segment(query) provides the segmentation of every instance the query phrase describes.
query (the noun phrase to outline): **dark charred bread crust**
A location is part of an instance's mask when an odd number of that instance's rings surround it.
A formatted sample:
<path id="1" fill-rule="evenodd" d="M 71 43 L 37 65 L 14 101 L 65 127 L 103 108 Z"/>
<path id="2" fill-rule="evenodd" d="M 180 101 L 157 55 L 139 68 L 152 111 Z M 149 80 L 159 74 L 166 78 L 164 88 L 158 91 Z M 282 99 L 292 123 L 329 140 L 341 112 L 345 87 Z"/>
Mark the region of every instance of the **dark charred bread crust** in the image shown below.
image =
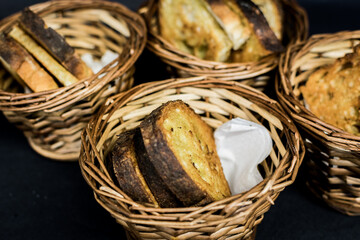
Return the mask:
<path id="1" fill-rule="evenodd" d="M 284 51 L 284 48 L 281 43 L 272 30 L 263 14 L 257 5 L 250 0 L 235 0 L 237 4 L 241 10 L 248 20 L 253 29 L 253 31 L 257 36 L 260 41 L 265 48 L 266 49 L 272 52 L 278 53 Z"/>
<path id="2" fill-rule="evenodd" d="M 136 202 L 153 204 L 158 207 L 158 205 L 153 195 L 147 185 L 138 167 L 137 160 L 134 143 L 134 137 L 136 130 L 131 130 L 123 132 L 119 135 L 117 140 L 111 153 L 111 160 L 114 174 L 121 189 L 130 197 Z"/>
<path id="3" fill-rule="evenodd" d="M 137 128 L 134 137 L 134 143 L 136 147 L 137 156 L 139 168 L 145 179 L 149 187 L 160 207 L 164 208 L 181 207 L 184 206 L 170 190 L 162 177 L 160 177 L 164 172 L 165 170 L 158 172 L 154 167 L 145 147 L 140 129 Z M 160 155 L 159 151 L 158 153 Z"/>
<path id="4" fill-rule="evenodd" d="M 167 140 L 164 131 L 162 131 L 163 127 L 159 125 L 159 119 L 163 116 L 164 112 L 174 107 L 178 107 L 186 111 L 181 114 L 189 114 L 190 112 L 189 118 L 197 118 L 202 121 L 198 115 L 182 101 L 173 101 L 164 104 L 146 117 L 140 125 L 140 128 L 144 144 L 146 151 L 149 156 L 149 161 L 154 168 L 159 174 L 168 187 L 185 206 L 189 206 L 202 204 L 206 204 L 215 200 L 230 196 L 230 191 L 222 171 L 220 161 L 218 161 L 217 169 L 219 169 L 219 173 L 223 178 L 222 183 L 226 193 L 218 199 L 216 199 L 208 193 L 209 188 L 216 188 L 210 184 L 207 189 L 193 180 L 196 178 L 189 176 L 181 162 L 182 160 L 176 157 Z M 189 164 L 188 168 L 196 168 L 193 162 L 193 165 Z M 210 171 L 205 174 L 212 174 Z M 211 132 L 210 128 L 204 123 L 208 128 Z M 214 151 L 208 154 L 214 154 Z M 204 126 L 199 126 L 197 127 L 201 128 Z M 188 149 L 192 149 L 190 145 Z"/>
<path id="5" fill-rule="evenodd" d="M 83 79 L 92 75 L 92 72 L 90 68 L 86 66 L 86 65 L 75 52 L 73 48 L 67 43 L 64 37 L 59 34 L 54 30 L 46 25 L 42 18 L 37 15 L 28 8 L 23 10 L 22 14 L 19 19 L 19 26 L 23 29 L 45 49 L 50 53 L 50 55 L 63 65 L 67 70 L 79 79 Z"/>
<path id="6" fill-rule="evenodd" d="M 37 92 L 49 90 L 59 88 L 54 80 L 26 50 L 19 44 L 14 40 L 1 34 L 0 37 L 0 60 L 4 66 L 19 83 L 23 86 L 28 86 L 32 91 Z"/>

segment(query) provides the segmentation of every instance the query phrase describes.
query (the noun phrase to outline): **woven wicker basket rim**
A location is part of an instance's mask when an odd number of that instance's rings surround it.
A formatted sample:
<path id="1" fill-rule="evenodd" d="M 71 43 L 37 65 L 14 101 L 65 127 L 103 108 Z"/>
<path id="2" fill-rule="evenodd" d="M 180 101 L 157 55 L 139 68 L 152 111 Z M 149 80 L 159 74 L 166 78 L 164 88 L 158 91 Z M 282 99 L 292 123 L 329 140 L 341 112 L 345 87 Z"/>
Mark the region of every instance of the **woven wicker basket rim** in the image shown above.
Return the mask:
<path id="1" fill-rule="evenodd" d="M 174 227 L 180 229 L 193 229 L 205 226 L 220 224 L 221 220 L 217 220 L 206 222 L 193 223 L 189 222 L 182 222 L 182 220 L 194 214 L 211 209 L 216 210 L 231 208 L 235 206 L 240 206 L 247 196 L 257 200 L 252 207 L 254 211 L 260 205 L 268 201 L 272 202 L 271 195 L 275 193 L 275 199 L 278 195 L 278 191 L 291 184 L 295 179 L 299 167 L 304 156 L 304 147 L 300 136 L 294 124 L 281 107 L 276 101 L 271 99 L 261 92 L 241 83 L 230 81 L 225 81 L 203 77 L 191 77 L 193 78 L 175 79 L 171 79 L 143 84 L 136 86 L 125 92 L 120 93 L 109 98 L 97 115 L 92 118 L 82 134 L 82 148 L 79 160 L 82 173 L 84 178 L 94 191 L 95 197 L 99 204 L 116 216 L 124 221 L 135 224 L 150 225 L 161 225 Z M 153 208 L 141 205 L 134 202 L 130 199 L 119 198 L 119 194 L 116 199 L 132 206 L 128 211 L 156 212 L 160 216 L 165 213 L 180 214 L 178 221 L 174 222 L 165 221 L 160 218 L 157 220 L 144 220 L 134 219 L 131 214 L 116 215 L 111 208 L 101 201 L 101 195 L 110 196 L 106 193 L 106 189 L 98 189 L 97 183 L 93 183 L 96 179 L 93 174 L 88 175 L 87 171 L 90 170 L 87 164 L 95 167 L 94 163 L 91 161 L 90 156 L 95 156 L 100 157 L 99 153 L 92 151 L 86 146 L 85 142 L 90 142 L 92 146 L 96 146 L 101 134 L 104 130 L 101 121 L 107 122 L 114 110 L 118 109 L 130 102 L 161 90 L 176 88 L 186 86 L 205 88 L 224 88 L 242 93 L 242 97 L 255 99 L 257 104 L 265 109 L 278 118 L 284 126 L 289 132 L 296 133 L 296 140 L 289 138 L 288 146 L 290 145 L 287 160 L 291 162 L 282 161 L 272 174 L 255 187 L 244 193 L 238 194 L 222 200 L 214 202 L 202 207 L 166 208 Z M 286 169 L 286 177 L 280 174 Z M 289 133 L 284 132 L 288 136 Z"/>
<path id="2" fill-rule="evenodd" d="M 290 78 L 296 74 L 291 70 L 293 63 L 302 56 L 309 52 L 312 48 L 319 47 L 325 44 L 334 43 L 338 41 L 356 39 L 360 39 L 360 30 L 354 31 L 343 31 L 334 33 L 318 34 L 311 36 L 308 40 L 296 43 L 289 47 L 286 52 L 281 56 L 279 66 L 279 76 L 275 85 L 277 94 L 280 99 L 280 101 L 296 122 L 309 132 L 316 135 L 330 144 L 335 144 L 335 148 L 343 149 L 352 146 L 351 149 L 356 151 L 360 151 L 359 144 L 360 140 L 360 136 L 353 135 L 323 121 L 317 117 L 309 110 L 305 106 L 301 100 L 297 98 L 293 91 Z"/>
<path id="3" fill-rule="evenodd" d="M 95 92 L 112 80 L 110 75 L 116 75 L 120 76 L 125 73 L 131 68 L 142 52 L 146 44 L 146 26 L 144 21 L 141 16 L 119 3 L 102 0 L 53 0 L 36 4 L 28 7 L 33 11 L 41 16 L 58 11 L 83 9 L 87 8 L 102 9 L 117 13 L 122 15 L 124 21 L 126 22 L 133 33 L 131 37 L 137 43 L 135 49 L 129 49 L 129 54 L 124 61 L 122 54 L 116 59 L 107 65 L 100 71 L 89 78 L 80 80 L 76 83 L 69 86 L 64 86 L 54 90 L 45 91 L 34 93 L 17 93 L 7 92 L 0 89 L 0 110 L 32 112 L 42 110 L 49 111 L 49 112 L 58 110 L 60 108 L 50 109 L 48 106 L 50 101 L 63 95 L 68 95 L 72 96 L 70 100 L 61 105 L 61 108 L 68 106 L 75 102 L 85 98 Z M 5 31 L 15 23 L 22 12 L 19 12 L 0 20 L 0 32 Z M 97 77 L 109 69 L 115 62 L 119 62 L 118 67 L 111 72 L 102 77 Z M 17 103 L 12 102 L 16 100 L 22 100 L 29 103 L 24 107 L 16 107 Z M 25 104 L 22 102 L 18 102 L 19 105 Z"/>
<path id="4" fill-rule="evenodd" d="M 274 69 L 278 64 L 279 54 L 271 54 L 256 62 L 249 62 L 229 63 L 204 60 L 190 54 L 188 54 L 177 49 L 159 35 L 150 23 L 157 10 L 157 0 L 148 0 L 147 3 L 138 11 L 143 15 L 148 26 L 148 38 L 147 47 L 156 54 L 162 57 L 165 62 L 177 68 L 182 68 L 198 75 L 204 74 L 210 76 L 212 70 L 216 70 L 216 74 L 225 74 L 229 72 L 234 72 L 245 71 L 243 75 L 238 76 L 239 79 L 244 79 L 249 77 L 246 71 L 253 75 L 259 75 L 265 72 L 268 72 Z M 295 0 L 283 0 L 279 1 L 284 5 L 292 9 L 296 13 L 297 21 L 292 27 L 296 27 L 295 36 L 290 36 L 290 43 L 298 42 L 307 39 L 308 35 L 308 19 L 306 11 L 300 6 L 299 6 Z M 224 72 L 218 72 L 221 68 Z"/>

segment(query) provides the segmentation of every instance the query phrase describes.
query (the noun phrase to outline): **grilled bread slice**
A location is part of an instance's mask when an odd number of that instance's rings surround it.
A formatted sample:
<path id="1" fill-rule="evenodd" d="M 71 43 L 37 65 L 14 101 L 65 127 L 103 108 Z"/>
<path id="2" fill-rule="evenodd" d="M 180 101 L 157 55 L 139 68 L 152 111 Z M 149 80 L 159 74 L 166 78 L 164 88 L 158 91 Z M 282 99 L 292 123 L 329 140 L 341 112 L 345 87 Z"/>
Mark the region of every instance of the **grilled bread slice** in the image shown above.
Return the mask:
<path id="1" fill-rule="evenodd" d="M 19 24 L 22 29 L 28 34 L 54 58 L 60 63 L 73 75 L 78 79 L 83 79 L 89 77 L 93 74 L 91 69 L 87 66 L 75 52 L 73 48 L 66 42 L 65 38 L 49 27 L 47 27 L 43 19 L 33 12 L 27 7 L 22 13 L 19 19 Z"/>
<path id="2" fill-rule="evenodd" d="M 59 87 L 54 80 L 39 64 L 26 50 L 13 39 L 0 34 L 0 60 L 9 73 L 24 87 L 28 86 L 32 91 L 37 92 L 55 89 Z"/>
<path id="3" fill-rule="evenodd" d="M 230 39 L 209 10 L 209 7 L 204 0 L 159 0 L 159 17 L 160 35 L 178 49 L 202 59 L 223 62 L 228 60 L 232 46 Z"/>
<path id="4" fill-rule="evenodd" d="M 149 158 L 150 163 L 169 188 L 185 206 L 199 205 L 222 199 L 231 195 L 229 187 L 224 175 L 220 161 L 216 151 L 216 147 L 212 130 L 191 108 L 182 101 L 169 101 L 155 110 L 142 121 L 140 127 L 143 143 Z"/>
<path id="5" fill-rule="evenodd" d="M 135 133 L 138 129 L 127 131 L 120 134 L 111 152 L 110 156 L 110 160 L 113 170 L 115 176 L 118 182 L 121 189 L 130 197 L 136 202 L 153 204 L 155 206 L 159 206 L 154 196 L 148 186 L 139 168 L 136 151 L 134 144 L 134 137 Z"/>
<path id="6" fill-rule="evenodd" d="M 166 180 L 162 177 L 164 169 L 159 171 L 159 169 L 155 169 L 150 159 L 150 157 L 145 147 L 140 129 L 137 129 L 135 133 L 134 140 L 134 144 L 136 147 L 136 151 L 138 163 L 139 168 L 143 176 L 156 200 L 160 207 L 166 208 L 179 207 L 183 207 L 183 205 L 171 190 L 165 182 Z"/>
<path id="7" fill-rule="evenodd" d="M 360 136 L 360 51 L 360 44 L 354 48 L 354 52 L 336 60 L 333 64 L 320 68 L 311 74 L 305 86 L 300 89 L 307 105 L 311 111 L 313 113 L 322 120 L 339 128 L 350 133 Z"/>
<path id="8" fill-rule="evenodd" d="M 281 3 L 277 0 L 252 0 L 260 9 L 269 24 L 269 25 L 278 39 L 280 40 L 282 39 L 283 27 L 283 17 L 284 13 L 283 12 Z"/>
<path id="9" fill-rule="evenodd" d="M 229 7 L 224 0 L 206 0 L 210 7 L 216 19 L 218 19 L 218 22 L 223 28 L 232 42 L 233 46 L 232 49 L 237 50 L 249 39 L 251 32 L 246 20 L 242 18 L 237 14 L 233 11 Z"/>
<path id="10" fill-rule="evenodd" d="M 251 30 L 251 35 L 242 48 L 236 51 L 233 51 L 231 58 L 232 62 L 251 62 L 260 60 L 263 57 L 270 54 L 282 52 L 284 49 L 280 41 L 276 36 L 270 27 L 266 19 L 259 8 L 252 1 L 248 0 L 225 0 L 226 2 L 233 11 L 244 19 L 246 19 Z"/>

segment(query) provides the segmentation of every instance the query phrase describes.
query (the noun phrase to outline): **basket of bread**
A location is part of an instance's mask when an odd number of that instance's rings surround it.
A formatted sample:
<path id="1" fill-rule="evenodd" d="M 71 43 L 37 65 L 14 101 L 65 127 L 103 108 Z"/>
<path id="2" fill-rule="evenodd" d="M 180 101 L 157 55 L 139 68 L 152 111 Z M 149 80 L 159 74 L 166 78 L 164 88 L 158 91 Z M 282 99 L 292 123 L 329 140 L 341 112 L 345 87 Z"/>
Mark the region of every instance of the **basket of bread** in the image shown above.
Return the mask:
<path id="1" fill-rule="evenodd" d="M 308 31 L 308 22 L 306 12 L 294 0 L 223 0 L 219 1 L 205 0 L 188 1 L 184 0 L 179 1 L 165 0 L 149 0 L 139 11 L 144 17 L 148 26 L 148 41 L 147 48 L 169 66 L 169 71 L 176 76 L 186 77 L 195 76 L 208 76 L 224 80 L 236 80 L 263 90 L 271 78 L 269 73 L 277 66 L 279 53 L 283 52 L 288 44 L 306 39 Z"/>
<path id="2" fill-rule="evenodd" d="M 279 100 L 297 124 L 304 140 L 307 150 L 306 165 L 306 184 L 313 193 L 333 208 L 349 215 L 360 215 L 359 191 L 360 183 L 360 164 L 359 160 L 360 152 L 359 146 L 360 142 L 360 73 L 359 69 L 360 63 L 360 31 L 347 31 L 330 34 L 313 35 L 308 41 L 291 46 L 280 61 L 280 78 L 276 86 Z"/>
<path id="3" fill-rule="evenodd" d="M 107 97 L 130 88 L 133 84 L 134 63 L 144 49 L 146 42 L 146 27 L 142 18 L 122 5 L 117 3 L 106 1 L 76 0 L 55 0 L 34 5 L 2 20 L 0 26 L 0 109 L 8 120 L 23 132 L 32 148 L 41 155 L 56 160 L 77 160 L 80 149 L 80 137 L 81 131 L 92 115 L 104 101 Z"/>
<path id="4" fill-rule="evenodd" d="M 142 84 L 109 98 L 97 114 L 89 122 L 82 134 L 82 142 L 79 163 L 84 178 L 93 190 L 96 201 L 116 219 L 126 230 L 128 239 L 253 239 L 256 226 L 262 221 L 263 217 L 283 189 L 294 181 L 305 152 L 303 144 L 296 127 L 278 103 L 257 90 L 241 83 L 204 77 L 171 79 Z"/>

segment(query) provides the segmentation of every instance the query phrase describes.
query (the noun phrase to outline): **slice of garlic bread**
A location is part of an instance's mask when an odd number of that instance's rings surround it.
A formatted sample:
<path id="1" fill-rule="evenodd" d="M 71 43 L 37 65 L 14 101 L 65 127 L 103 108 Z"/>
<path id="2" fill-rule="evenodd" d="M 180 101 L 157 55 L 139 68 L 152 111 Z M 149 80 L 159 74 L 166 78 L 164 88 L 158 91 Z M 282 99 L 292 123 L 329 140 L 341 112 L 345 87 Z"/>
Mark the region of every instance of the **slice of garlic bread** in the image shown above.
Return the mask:
<path id="1" fill-rule="evenodd" d="M 134 144 L 134 137 L 136 130 L 130 130 L 119 134 L 118 138 L 111 152 L 110 157 L 114 174 L 116 178 L 120 188 L 123 191 L 136 202 L 153 204 L 154 206 L 158 206 L 157 202 L 142 174 L 139 167 Z"/>
<path id="2" fill-rule="evenodd" d="M 160 175 L 169 188 L 185 206 L 199 205 L 222 199 L 231 195 L 229 187 L 224 175 L 220 161 L 216 151 L 216 147 L 212 129 L 186 104 L 179 100 L 167 102 L 147 116 L 140 125 L 143 142 L 151 164 Z"/>
<path id="3" fill-rule="evenodd" d="M 201 59 L 223 62 L 228 60 L 232 46 L 232 42 L 209 10 L 208 6 L 204 0 L 159 0 L 159 17 L 160 35 L 171 44 L 182 51 L 193 55 Z"/>
<path id="4" fill-rule="evenodd" d="M 43 19 L 33 12 L 27 7 L 22 13 L 19 19 L 19 24 L 22 29 L 28 34 L 54 58 L 60 63 L 72 74 L 77 78 L 81 80 L 82 79 L 89 77 L 93 74 L 91 69 L 87 66 L 75 52 L 73 48 L 67 43 L 64 37 L 51 28 L 47 27 Z"/>

